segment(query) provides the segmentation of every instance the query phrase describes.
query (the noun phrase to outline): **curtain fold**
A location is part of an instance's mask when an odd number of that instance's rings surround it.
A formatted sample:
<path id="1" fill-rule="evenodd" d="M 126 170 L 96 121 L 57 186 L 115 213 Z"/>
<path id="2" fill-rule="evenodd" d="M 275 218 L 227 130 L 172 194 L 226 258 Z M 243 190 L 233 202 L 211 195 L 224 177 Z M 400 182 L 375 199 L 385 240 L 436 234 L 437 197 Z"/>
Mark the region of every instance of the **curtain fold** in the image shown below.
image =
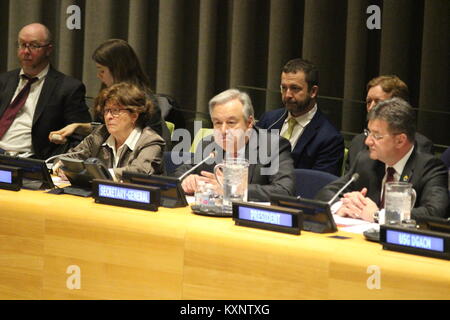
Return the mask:
<path id="1" fill-rule="evenodd" d="M 445 128 L 450 119 L 449 60 L 449 23 L 450 1 L 446 0 L 223 0 L 0 0 L 0 39 L 4 45 L 0 49 L 0 72 L 4 72 L 18 67 L 15 44 L 18 32 L 24 25 L 39 21 L 49 27 L 54 37 L 55 47 L 51 63 L 59 70 L 82 80 L 86 84 L 88 96 L 96 96 L 100 87 L 92 54 L 97 46 L 109 38 L 120 38 L 128 41 L 135 50 L 150 79 L 155 92 L 172 95 L 183 108 L 191 111 L 184 114 L 188 121 L 207 118 L 209 98 L 230 87 L 237 87 L 248 92 L 253 100 L 257 119 L 265 111 L 280 107 L 279 83 L 282 66 L 290 59 L 302 57 L 312 61 L 320 68 L 319 107 L 341 131 L 359 133 L 365 125 L 365 107 L 366 83 L 372 78 L 381 74 L 396 74 L 409 85 L 412 106 L 418 108 L 418 127 L 420 132 L 432 139 L 435 144 L 450 145 L 450 131 Z M 376 4 L 381 8 L 381 30 L 369 30 L 365 24 L 370 15 L 366 12 L 367 6 Z M 80 8 L 81 29 L 69 30 L 66 24 L 68 17 L 67 8 L 73 4 Z"/>

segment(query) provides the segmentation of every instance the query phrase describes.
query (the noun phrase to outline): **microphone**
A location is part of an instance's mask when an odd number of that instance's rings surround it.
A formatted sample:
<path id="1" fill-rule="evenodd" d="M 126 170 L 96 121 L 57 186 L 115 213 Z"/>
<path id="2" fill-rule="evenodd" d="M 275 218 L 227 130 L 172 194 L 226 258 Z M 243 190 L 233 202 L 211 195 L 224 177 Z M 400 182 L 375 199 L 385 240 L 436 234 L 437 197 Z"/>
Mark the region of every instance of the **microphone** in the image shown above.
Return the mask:
<path id="1" fill-rule="evenodd" d="M 354 173 L 351 177 L 351 179 L 335 194 L 328 203 L 330 206 L 333 203 L 336 198 L 340 195 L 342 191 L 348 187 L 351 183 L 358 180 L 359 179 L 359 175 L 358 173 Z"/>
<path id="2" fill-rule="evenodd" d="M 44 161 L 47 165 L 47 168 L 51 170 L 52 164 L 50 164 L 50 168 L 48 162 L 55 159 L 56 158 L 63 156 L 79 154 L 85 151 L 81 150 L 80 151 L 72 152 L 71 152 L 60 154 L 50 157 Z"/>
<path id="3" fill-rule="evenodd" d="M 272 128 L 273 127 L 283 118 L 287 116 L 288 111 L 286 108 L 285 110 L 281 116 L 267 128 L 267 130 L 271 130 Z"/>
<path id="4" fill-rule="evenodd" d="M 201 165 L 207 161 L 209 159 L 215 157 L 216 153 L 217 152 L 213 151 L 208 156 L 193 167 L 192 168 L 188 170 L 177 179 L 180 181 L 181 181 L 188 175 Z"/>

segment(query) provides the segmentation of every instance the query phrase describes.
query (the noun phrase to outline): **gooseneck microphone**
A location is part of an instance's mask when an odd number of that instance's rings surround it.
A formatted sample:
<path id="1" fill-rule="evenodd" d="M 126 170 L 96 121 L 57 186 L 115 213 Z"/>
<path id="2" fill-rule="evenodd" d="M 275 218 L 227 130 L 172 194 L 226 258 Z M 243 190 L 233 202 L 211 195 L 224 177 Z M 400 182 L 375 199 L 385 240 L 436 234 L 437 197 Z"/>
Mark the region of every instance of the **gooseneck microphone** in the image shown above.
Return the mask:
<path id="1" fill-rule="evenodd" d="M 216 153 L 217 152 L 213 151 L 208 156 L 193 167 L 192 168 L 188 170 L 177 179 L 180 181 L 181 181 L 188 175 L 201 165 L 207 161 L 209 159 L 215 157 Z"/>
<path id="2" fill-rule="evenodd" d="M 53 160 L 60 157 L 65 156 L 78 154 L 83 152 L 83 150 L 79 150 L 81 151 L 71 152 L 60 154 L 50 157 L 44 161 L 46 163 L 47 167 L 49 170 L 52 169 L 53 165 L 53 163 L 49 163 L 49 161 Z"/>
<path id="3" fill-rule="evenodd" d="M 53 159 L 63 156 L 65 156 L 79 154 L 85 151 L 81 150 L 80 151 L 64 153 L 52 156 L 45 160 L 45 163 L 47 163 L 52 160 L 55 160 Z"/>
<path id="4" fill-rule="evenodd" d="M 285 117 L 287 116 L 288 111 L 289 110 L 285 109 L 282 115 L 274 122 L 267 128 L 267 130 L 271 130 L 272 128 L 273 127 L 281 120 Z"/>
<path id="5" fill-rule="evenodd" d="M 333 203 L 336 198 L 340 195 L 342 191 L 348 187 L 351 183 L 358 180 L 359 179 L 359 175 L 358 173 L 354 173 L 351 177 L 351 179 L 335 194 L 328 203 L 330 206 Z"/>

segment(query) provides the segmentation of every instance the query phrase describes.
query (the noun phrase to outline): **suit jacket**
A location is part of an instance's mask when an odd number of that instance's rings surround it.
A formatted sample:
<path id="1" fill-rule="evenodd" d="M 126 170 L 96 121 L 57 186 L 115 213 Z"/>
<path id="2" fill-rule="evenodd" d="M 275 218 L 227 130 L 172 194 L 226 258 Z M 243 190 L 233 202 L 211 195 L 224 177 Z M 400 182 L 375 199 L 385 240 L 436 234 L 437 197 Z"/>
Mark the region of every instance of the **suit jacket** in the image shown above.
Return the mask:
<path id="1" fill-rule="evenodd" d="M 245 157 L 249 160 L 248 181 L 248 201 L 269 201 L 271 194 L 277 194 L 294 195 L 295 191 L 294 171 L 292 158 L 290 152 L 290 145 L 287 140 L 279 136 L 271 134 L 265 135 L 260 135 L 256 127 L 252 136 L 246 146 L 245 153 Z M 216 164 L 221 162 L 225 155 L 224 150 L 215 143 L 212 135 L 202 139 L 202 148 L 197 148 L 196 160 L 205 158 L 200 153 L 208 154 L 213 150 L 217 151 L 216 157 L 203 164 L 193 171 L 192 174 L 200 174 L 201 171 L 213 172 Z M 191 164 L 183 164 L 175 170 L 174 176 L 180 176 L 195 165 L 193 159 L 191 159 Z M 268 170 L 273 164 L 274 174 L 270 175 L 265 175 L 262 169 Z M 278 142 L 278 150 L 272 148 L 270 143 L 271 139 Z M 267 148 L 260 143 L 266 144 Z M 260 151 L 264 155 L 261 157 Z M 267 159 L 262 158 L 267 155 Z M 278 161 L 278 166 L 275 162 Z"/>
<path id="2" fill-rule="evenodd" d="M 303 132 L 292 150 L 292 156 L 294 160 L 294 168 L 301 168 L 318 170 L 328 172 L 335 175 L 340 176 L 344 154 L 344 139 L 340 133 L 329 121 L 323 113 L 318 109 L 316 113 L 309 124 L 305 127 Z M 285 108 L 275 110 L 266 112 L 257 123 L 258 127 L 264 129 L 277 129 L 281 131 L 284 122 L 288 115 Z"/>
<path id="3" fill-rule="evenodd" d="M 362 133 L 355 136 L 352 140 L 348 150 L 348 154 L 347 159 L 345 165 L 345 171 L 347 172 L 350 168 L 354 162 L 358 153 L 362 150 L 367 150 L 368 148 L 366 144 L 365 146 L 365 142 L 366 136 Z M 420 133 L 416 133 L 415 136 L 416 146 L 418 150 L 424 153 L 434 154 L 434 150 L 432 141 Z"/>
<path id="4" fill-rule="evenodd" d="M 49 132 L 61 129 L 68 124 L 76 122 L 91 122 L 91 117 L 85 102 L 85 86 L 78 80 L 55 70 L 54 68 L 50 67 L 37 103 L 33 119 L 32 130 L 32 144 L 36 158 L 45 159 L 54 154 L 58 147 L 58 145 L 51 143 L 48 138 Z M 20 68 L 0 75 L 0 117 L 9 105 L 19 82 L 19 78 Z"/>
<path id="5" fill-rule="evenodd" d="M 412 153 L 405 166 L 400 178 L 400 181 L 408 182 L 412 184 L 417 194 L 415 206 L 411 212 L 412 219 L 418 216 L 429 216 L 444 217 L 447 215 L 446 211 L 449 204 L 448 185 L 448 177 L 447 170 L 441 160 L 436 158 L 429 154 L 422 153 L 415 148 Z M 357 157 L 354 164 L 346 175 L 324 187 L 316 196 L 318 200 L 329 201 L 334 195 L 344 184 L 350 180 L 351 176 L 355 173 L 359 173 L 359 179 L 353 182 L 345 189 L 343 193 L 354 191 L 359 191 L 365 187 L 368 189 L 367 196 L 378 205 L 380 202 L 382 180 L 385 174 L 385 164 L 379 161 L 370 159 L 369 152 L 365 150 L 360 152 Z"/>

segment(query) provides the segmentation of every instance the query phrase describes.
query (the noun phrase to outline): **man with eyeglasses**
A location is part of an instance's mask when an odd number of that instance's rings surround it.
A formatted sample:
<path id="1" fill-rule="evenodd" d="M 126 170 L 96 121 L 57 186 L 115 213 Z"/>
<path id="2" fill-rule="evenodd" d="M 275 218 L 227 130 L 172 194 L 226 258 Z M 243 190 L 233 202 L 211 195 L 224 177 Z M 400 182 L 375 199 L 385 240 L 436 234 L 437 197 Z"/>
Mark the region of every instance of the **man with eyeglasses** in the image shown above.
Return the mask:
<path id="1" fill-rule="evenodd" d="M 292 59 L 283 68 L 281 76 L 281 97 L 285 107 L 264 113 L 256 125 L 260 128 L 269 130 L 278 129 L 281 135 L 290 141 L 295 168 L 313 169 L 328 172 L 336 175 L 340 175 L 344 152 L 344 141 L 341 134 L 318 108 L 317 103 L 319 73 L 315 65 L 305 59 Z"/>
<path id="2" fill-rule="evenodd" d="M 365 143 L 369 149 L 358 154 L 354 165 L 346 175 L 324 187 L 315 197 L 320 200 L 328 201 L 348 182 L 355 173 L 359 174 L 359 179 L 351 183 L 345 190 L 346 192 L 338 203 L 333 206 L 337 214 L 341 216 L 361 219 L 372 222 L 376 220 L 377 212 L 384 207 L 383 194 L 384 185 L 386 181 L 398 181 L 411 183 L 417 194 L 415 205 L 411 212 L 412 219 L 421 216 L 427 216 L 446 217 L 449 203 L 448 194 L 448 175 L 446 167 L 441 160 L 428 153 L 422 153 L 415 145 L 415 116 L 413 110 L 407 102 L 399 98 L 392 98 L 379 103 L 368 112 L 368 129 L 364 131 L 366 136 Z"/>
<path id="3" fill-rule="evenodd" d="M 85 87 L 80 81 L 59 72 L 52 67 L 49 60 L 53 47 L 50 31 L 43 24 L 34 23 L 25 26 L 19 31 L 17 43 L 17 55 L 21 68 L 1 74 L 0 79 L 0 149 L 19 156 L 45 159 L 62 149 L 57 145 L 49 142 L 48 137 L 49 133 L 73 122 L 91 122 L 91 117 L 85 102 Z"/>
<path id="4" fill-rule="evenodd" d="M 367 85 L 366 107 L 368 112 L 379 102 L 388 99 L 396 97 L 402 98 L 403 100 L 408 101 L 409 99 L 408 85 L 395 75 L 382 75 L 370 80 Z M 347 160 L 345 166 L 345 170 L 348 171 L 356 158 L 358 153 L 363 150 L 367 150 L 367 146 L 365 144 L 365 136 L 363 132 L 353 138 L 349 147 Z M 417 147 L 420 151 L 432 154 L 434 153 L 433 146 L 433 142 L 423 135 L 417 132 L 416 131 L 415 138 Z"/>

